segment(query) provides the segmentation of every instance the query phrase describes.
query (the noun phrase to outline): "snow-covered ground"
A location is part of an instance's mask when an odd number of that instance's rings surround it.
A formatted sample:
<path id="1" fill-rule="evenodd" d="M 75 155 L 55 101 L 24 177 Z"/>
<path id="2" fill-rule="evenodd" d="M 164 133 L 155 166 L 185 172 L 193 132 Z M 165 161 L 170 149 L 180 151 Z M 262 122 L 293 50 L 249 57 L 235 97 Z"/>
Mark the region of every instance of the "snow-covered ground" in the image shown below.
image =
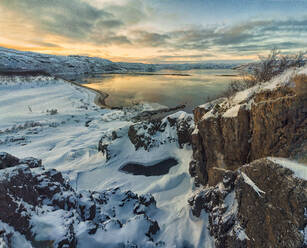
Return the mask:
<path id="1" fill-rule="evenodd" d="M 93 103 L 97 93 L 60 79 L 40 76 L 32 77 L 7 77 L 1 76 L 0 83 L 0 152 L 7 152 L 21 158 L 32 156 L 43 160 L 43 165 L 47 168 L 54 168 L 60 171 L 69 178 L 72 186 L 76 191 L 89 190 L 104 191 L 110 188 L 114 189 L 118 187 L 123 191 L 130 190 L 138 194 L 152 194 L 157 202 L 157 207 L 152 216 L 159 224 L 160 230 L 155 236 L 155 241 L 165 242 L 165 247 L 214 247 L 214 239 L 209 234 L 208 227 L 208 215 L 202 210 L 200 218 L 195 217 L 191 212 L 188 200 L 194 193 L 193 179 L 189 174 L 189 164 L 192 154 L 191 146 L 186 145 L 180 149 L 178 142 L 170 142 L 177 136 L 176 131 L 167 124 L 164 131 L 150 135 L 142 128 L 137 129 L 137 134 L 154 139 L 153 146 L 146 150 L 142 146 L 137 150 L 128 137 L 129 126 L 136 124 L 131 120 L 141 112 L 161 108 L 159 104 L 151 105 L 146 103 L 121 110 L 102 109 Z M 174 158 L 178 161 L 178 165 L 172 167 L 167 174 L 160 176 L 150 176 L 134 175 L 125 173 L 119 170 L 128 163 L 138 163 L 149 166 L 170 158 Z M 240 104 L 251 104 L 250 96 L 261 89 L 255 87 L 238 93 L 226 102 L 224 117 L 231 117 L 236 116 Z M 295 70 L 290 70 L 269 82 L 260 86 L 265 89 L 288 83 L 293 73 L 306 74 L 306 67 Z M 295 171 L 295 176 L 306 179 L 306 167 L 281 159 L 269 158 L 273 161 Z M 127 229 L 109 234 L 113 236 L 122 235 L 120 240 L 131 237 L 135 240 L 136 233 Z M 266 193 L 244 174 L 242 174 L 246 183 L 250 185 L 260 196 Z M 100 140 L 110 151 L 109 157 L 98 149 Z M 181 111 L 170 116 L 176 119 L 184 118 L 188 115 Z M 17 244 L 24 242 L 24 238 L 16 234 L 13 238 Z M 80 247 L 87 247 L 89 240 L 86 239 L 78 243 Z M 10 229 L 5 223 L 0 222 L 0 228 Z M 95 235 L 96 241 L 100 239 L 98 231 Z M 36 220 L 45 224 L 45 218 Z M 210 110 L 206 116 L 214 115 Z M 201 106 L 207 108 L 211 103 Z M 54 219 L 51 213 L 49 220 Z M 53 221 L 61 221 L 60 218 Z"/>
<path id="2" fill-rule="evenodd" d="M 152 72 L 164 69 L 179 70 L 202 69 L 232 68 L 235 64 L 214 64 L 210 63 L 190 64 L 151 64 L 137 63 L 115 62 L 106 59 L 95 57 L 80 56 L 78 55 L 61 56 L 22 51 L 0 47 L 0 70 L 40 70 L 48 73 L 52 75 L 63 76 L 66 78 L 74 78 L 78 76 L 76 75 L 99 73 L 124 73 L 129 71 L 148 72 Z"/>
<path id="3" fill-rule="evenodd" d="M 130 190 L 139 194 L 151 193 L 156 198 L 158 211 L 154 215 L 159 224 L 160 230 L 156 239 L 165 242 L 166 247 L 186 247 L 192 244 L 196 247 L 213 247 L 214 240 L 209 236 L 207 228 L 207 216 L 204 212 L 201 218 L 196 218 L 191 214 L 187 199 L 191 196 L 193 189 L 193 180 L 190 176 L 188 170 L 192 152 L 188 145 L 181 150 L 176 142 L 167 143 L 151 148 L 149 152 L 141 148 L 136 151 L 134 146 L 130 141 L 127 135 L 129 127 L 132 123 L 131 118 L 143 110 L 151 110 L 153 106 L 146 104 L 123 110 L 115 110 L 101 109 L 94 104 L 95 92 L 77 86 L 68 82 L 50 77 L 16 77 L 12 78 L 2 77 L 0 81 L 0 151 L 8 152 L 20 158 L 30 156 L 42 159 L 45 167 L 54 168 L 62 172 L 70 178 L 72 185 L 76 190 L 103 190 L 119 186 L 123 190 Z M 179 164 L 171 168 L 168 174 L 160 176 L 138 176 L 125 173 L 118 170 L 127 162 L 137 162 L 147 165 L 172 157 L 178 160 Z M 101 137 L 111 137 L 114 130 L 118 137 L 114 140 L 110 139 L 110 147 L 116 155 L 107 160 L 105 155 L 98 151 L 98 143 Z"/>
<path id="4" fill-rule="evenodd" d="M 269 81 L 258 84 L 252 87 L 236 93 L 229 98 L 220 98 L 213 101 L 203 104 L 198 107 L 210 110 L 201 118 L 205 119 L 217 116 L 220 112 L 215 110 L 213 107 L 215 104 L 219 104 L 219 105 L 223 110 L 223 117 L 228 118 L 236 117 L 238 114 L 241 107 L 245 107 L 249 110 L 254 102 L 253 96 L 257 93 L 262 92 L 268 90 L 273 90 L 279 87 L 286 86 L 294 87 L 295 83 L 293 81 L 293 77 L 296 75 L 307 75 L 307 66 L 297 68 L 291 68 L 287 70 L 281 74 L 274 77 Z"/>

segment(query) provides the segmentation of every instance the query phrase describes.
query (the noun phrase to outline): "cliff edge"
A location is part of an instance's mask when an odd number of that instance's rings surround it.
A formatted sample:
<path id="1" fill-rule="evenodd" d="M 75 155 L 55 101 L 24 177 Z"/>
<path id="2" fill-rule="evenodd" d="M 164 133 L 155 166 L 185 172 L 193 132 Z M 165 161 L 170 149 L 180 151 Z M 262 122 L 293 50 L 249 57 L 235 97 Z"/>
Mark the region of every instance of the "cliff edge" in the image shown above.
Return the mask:
<path id="1" fill-rule="evenodd" d="M 231 97 L 218 99 L 198 107 L 194 110 L 195 129 L 192 134 L 193 159 L 190 164 L 190 174 L 195 178 L 195 182 L 198 188 L 194 196 L 190 198 L 191 211 L 194 216 L 200 217 L 203 209 L 208 216 L 208 228 L 215 241 L 215 246 L 219 248 L 230 247 L 277 247 L 294 248 L 307 247 L 307 156 L 307 67 L 290 69 L 269 81 L 237 93 Z"/>
<path id="2" fill-rule="evenodd" d="M 221 98 L 198 107 L 194 111 L 195 129 L 192 135 L 193 155 L 193 160 L 190 165 L 190 171 L 191 175 L 196 177 L 196 181 L 203 185 L 207 184 L 214 185 L 216 176 L 216 168 L 235 170 L 242 165 L 263 157 L 271 156 L 282 157 L 291 157 L 306 162 L 307 118 L 307 67 L 302 68 L 291 69 L 276 77 L 269 81 L 240 92 L 229 98 Z"/>

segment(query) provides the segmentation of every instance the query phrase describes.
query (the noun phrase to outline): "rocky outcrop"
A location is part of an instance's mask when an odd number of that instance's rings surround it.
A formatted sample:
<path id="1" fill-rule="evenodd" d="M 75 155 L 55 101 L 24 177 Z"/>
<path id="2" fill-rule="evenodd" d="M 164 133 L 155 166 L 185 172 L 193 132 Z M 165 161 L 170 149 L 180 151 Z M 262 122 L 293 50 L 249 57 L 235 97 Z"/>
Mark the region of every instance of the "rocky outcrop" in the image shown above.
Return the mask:
<path id="1" fill-rule="evenodd" d="M 193 130 L 193 120 L 192 116 L 182 111 L 180 111 L 161 119 L 156 119 L 148 121 L 139 122 L 131 126 L 128 131 L 128 136 L 132 144 L 134 145 L 136 150 L 143 148 L 147 151 L 154 147 L 169 143 L 177 142 L 181 149 L 185 144 L 191 144 L 191 134 Z"/>
<path id="2" fill-rule="evenodd" d="M 11 167 L 22 164 L 28 165 L 31 168 L 41 167 L 42 165 L 42 161 L 39 159 L 38 159 L 31 157 L 20 159 L 12 155 L 5 152 L 0 152 L 0 169 L 3 169 Z"/>
<path id="3" fill-rule="evenodd" d="M 108 161 L 117 157 L 123 152 L 127 152 L 129 150 L 130 153 L 137 152 L 144 150 L 148 152 L 152 151 L 152 149 L 161 147 L 165 145 L 171 144 L 180 148 L 184 148 L 185 145 L 191 145 L 191 134 L 194 128 L 194 124 L 193 115 L 182 111 L 180 111 L 173 114 L 171 114 L 163 118 L 161 117 L 148 120 L 139 120 L 136 122 L 117 129 L 110 129 L 103 132 L 98 144 L 98 151 L 102 152 L 107 162 Z M 140 112 L 143 110 L 138 108 L 136 112 Z M 124 151 L 122 148 L 124 146 Z"/>
<path id="4" fill-rule="evenodd" d="M 76 247 L 79 241 L 86 240 L 89 246 L 110 247 L 121 247 L 137 245 L 154 244 L 154 238 L 159 229 L 159 225 L 152 217 L 150 213 L 156 208 L 156 200 L 150 195 L 138 195 L 130 191 L 123 191 L 119 188 L 110 189 L 98 192 L 94 191 L 88 191 L 76 192 L 70 185 L 68 180 L 63 177 L 61 173 L 54 170 L 47 170 L 42 167 L 40 160 L 30 158 L 21 160 L 7 153 L 1 153 L 1 164 L 4 169 L 0 170 L 0 240 L 0 244 L 7 245 L 3 247 L 12 247 L 15 235 L 24 237 L 34 247 Z M 120 241 L 115 238 L 109 243 L 110 235 L 116 235 L 116 233 L 126 233 Z M 136 232 L 128 232 L 132 227 Z M 96 234 L 101 238 L 95 239 Z M 35 166 L 38 162 L 41 167 Z"/>
<path id="5" fill-rule="evenodd" d="M 300 75 L 294 77 L 293 71 L 289 71 L 269 82 L 254 87 L 238 93 L 230 98 L 222 98 L 198 107 L 194 111 L 194 118 L 196 127 L 192 135 L 193 155 L 194 160 L 191 162 L 190 169 L 191 174 L 196 177 L 197 181 L 202 184 L 207 184 L 214 173 L 215 168 L 235 170 L 241 165 L 266 156 L 277 156 L 286 157 L 295 156 L 299 151 L 306 150 L 307 130 L 307 91 L 305 86 L 307 83 L 307 77 L 297 72 Z"/>
<path id="6" fill-rule="evenodd" d="M 292 248 L 306 247 L 307 229 L 307 181 L 296 177 L 292 171 L 279 165 L 279 164 L 267 159 L 260 159 L 242 167 L 238 170 L 234 171 L 224 170 L 221 174 L 222 180 L 215 186 L 200 189 L 189 201 L 192 207 L 192 214 L 199 217 L 203 209 L 209 216 L 209 222 L 208 226 L 210 233 L 215 239 L 216 247 L 260 247 L 264 248 L 269 247 Z"/>

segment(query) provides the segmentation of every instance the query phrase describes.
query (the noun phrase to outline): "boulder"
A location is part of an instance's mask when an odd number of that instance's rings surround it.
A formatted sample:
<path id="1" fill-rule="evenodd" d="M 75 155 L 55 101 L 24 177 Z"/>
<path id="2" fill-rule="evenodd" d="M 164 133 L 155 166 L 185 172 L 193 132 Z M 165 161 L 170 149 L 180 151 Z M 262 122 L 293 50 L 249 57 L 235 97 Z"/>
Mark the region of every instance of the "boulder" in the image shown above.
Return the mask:
<path id="1" fill-rule="evenodd" d="M 42 162 L 40 159 L 32 158 L 34 157 L 29 157 L 22 159 L 20 159 L 12 155 L 5 152 L 1 152 L 0 155 L 0 169 L 3 169 L 15 166 L 20 164 L 24 164 L 29 166 L 30 168 L 34 168 L 42 166 Z"/>

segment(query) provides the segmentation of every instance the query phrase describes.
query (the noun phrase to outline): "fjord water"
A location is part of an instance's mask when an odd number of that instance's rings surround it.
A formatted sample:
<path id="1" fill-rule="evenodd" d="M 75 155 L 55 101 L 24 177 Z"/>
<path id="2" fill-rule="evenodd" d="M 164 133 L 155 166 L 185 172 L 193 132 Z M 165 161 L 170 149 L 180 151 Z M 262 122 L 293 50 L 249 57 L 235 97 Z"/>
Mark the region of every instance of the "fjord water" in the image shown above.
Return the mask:
<path id="1" fill-rule="evenodd" d="M 162 104 L 168 107 L 172 107 L 183 104 L 186 105 L 185 111 L 191 112 L 195 107 L 206 102 L 210 99 L 217 97 L 225 90 L 230 82 L 238 76 L 236 71 L 229 69 L 204 69 L 202 70 L 176 71 L 165 70 L 152 74 L 104 74 L 94 78 L 87 78 L 85 86 L 108 94 L 105 103 L 109 106 L 115 107 L 124 106 L 128 106 L 135 103 L 142 102 L 150 102 Z"/>

